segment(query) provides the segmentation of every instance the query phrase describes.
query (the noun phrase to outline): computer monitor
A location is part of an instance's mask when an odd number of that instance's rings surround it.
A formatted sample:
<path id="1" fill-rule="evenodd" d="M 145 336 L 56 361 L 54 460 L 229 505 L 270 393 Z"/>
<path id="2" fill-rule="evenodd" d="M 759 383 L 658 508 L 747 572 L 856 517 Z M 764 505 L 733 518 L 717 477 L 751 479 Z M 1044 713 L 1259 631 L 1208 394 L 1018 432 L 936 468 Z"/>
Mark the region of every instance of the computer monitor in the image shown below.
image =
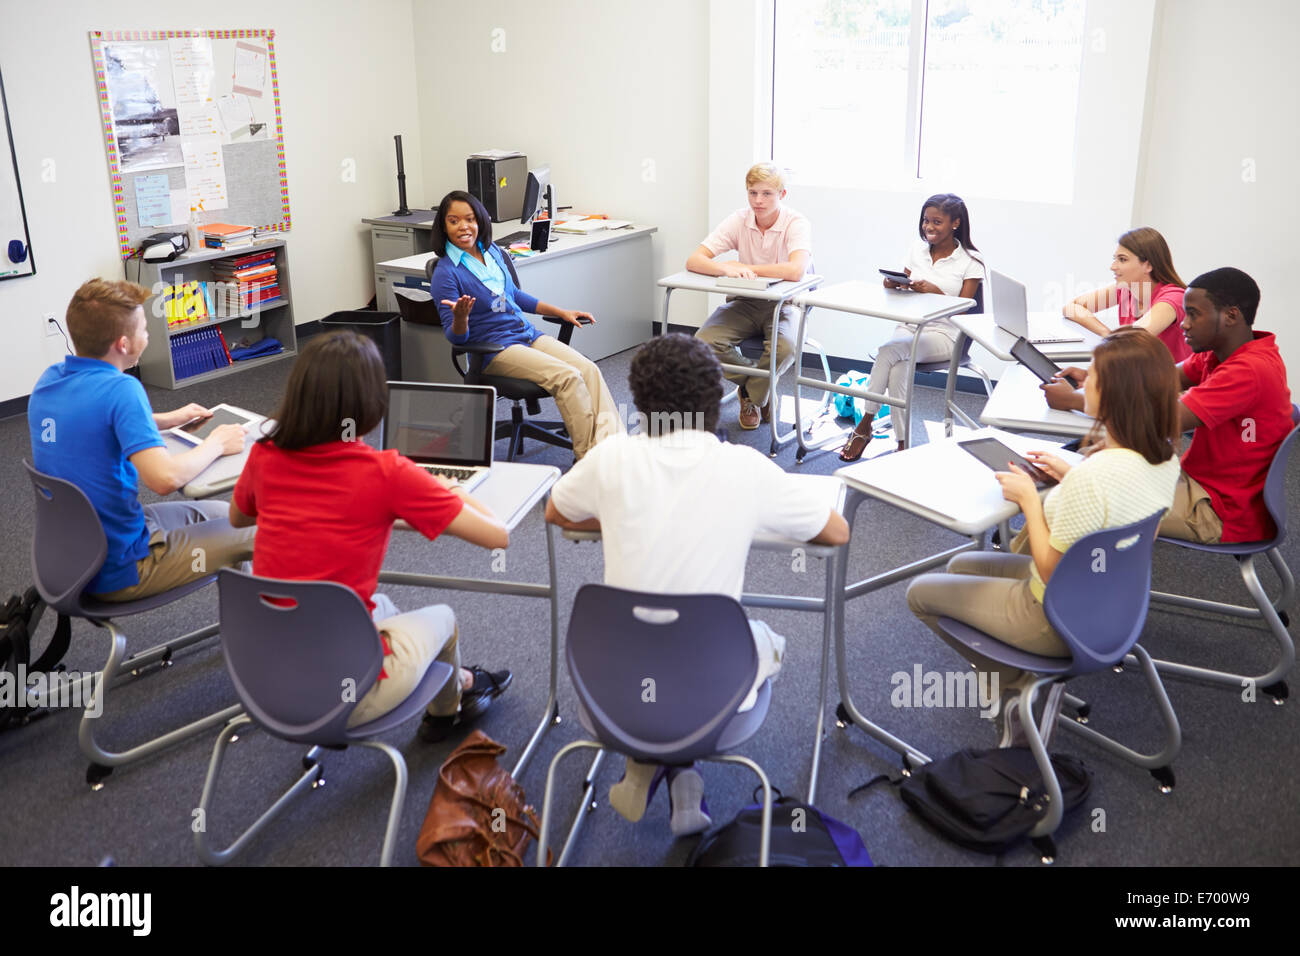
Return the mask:
<path id="1" fill-rule="evenodd" d="M 553 192 L 549 178 L 550 173 L 548 165 L 530 169 L 527 178 L 520 224 L 528 224 L 540 214 L 544 202 L 548 219 L 555 220 L 555 206 Z"/>

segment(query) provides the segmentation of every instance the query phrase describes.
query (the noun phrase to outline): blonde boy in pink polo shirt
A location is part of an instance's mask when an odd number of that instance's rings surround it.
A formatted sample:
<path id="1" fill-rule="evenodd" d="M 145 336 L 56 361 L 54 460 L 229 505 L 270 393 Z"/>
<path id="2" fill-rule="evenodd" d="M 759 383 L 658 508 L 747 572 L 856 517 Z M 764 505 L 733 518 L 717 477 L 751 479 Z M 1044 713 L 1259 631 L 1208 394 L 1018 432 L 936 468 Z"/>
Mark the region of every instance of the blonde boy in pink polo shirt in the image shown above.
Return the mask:
<path id="1" fill-rule="evenodd" d="M 803 278 L 811 259 L 811 225 L 805 216 L 781 205 L 786 195 L 783 172 L 773 163 L 763 162 L 752 166 L 745 177 L 749 207 L 729 215 L 687 259 L 687 270 L 706 275 L 750 278 L 765 277 L 793 281 Z M 757 367 L 768 369 L 772 344 L 773 308 L 771 302 L 732 296 L 710 316 L 696 336 L 708 343 L 721 360 L 746 339 L 761 332 L 764 338 L 764 351 Z M 740 386 L 740 427 L 749 431 L 770 419 L 768 378 L 727 374 L 727 378 Z M 786 370 L 794 360 L 794 308 L 787 304 L 781 308 L 777 332 L 777 373 Z M 714 257 L 731 250 L 737 250 L 739 261 L 717 262 Z"/>

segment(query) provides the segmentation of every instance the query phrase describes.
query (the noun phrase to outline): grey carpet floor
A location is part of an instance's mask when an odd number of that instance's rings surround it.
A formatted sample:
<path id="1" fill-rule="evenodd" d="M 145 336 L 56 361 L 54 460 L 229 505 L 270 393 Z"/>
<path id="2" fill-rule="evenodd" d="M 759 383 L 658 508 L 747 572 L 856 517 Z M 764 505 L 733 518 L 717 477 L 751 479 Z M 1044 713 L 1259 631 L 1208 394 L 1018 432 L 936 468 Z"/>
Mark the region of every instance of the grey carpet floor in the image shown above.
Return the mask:
<path id="1" fill-rule="evenodd" d="M 1095 774 L 1089 800 L 1058 831 L 1059 865 L 1102 866 L 1294 864 L 1300 860 L 1300 828 L 1295 769 L 1300 763 L 1298 703 L 1244 702 L 1240 691 L 1169 680 L 1169 689 L 1185 738 L 1172 794 L 1161 794 L 1149 774 L 1062 734 L 1053 748 L 1079 756 Z M 86 866 L 110 856 L 121 865 L 195 866 L 191 829 L 215 734 L 207 733 L 111 775 L 99 793 L 86 787 L 75 712 L 60 711 L 0 737 L 0 864 Z M 972 709 L 893 708 L 891 674 L 914 670 L 960 671 L 963 662 L 909 614 L 902 582 L 850 603 L 846 613 L 848 682 L 862 712 L 931 756 L 994 744 L 992 726 Z M 246 865 L 351 865 L 377 862 L 391 785 L 391 769 L 380 753 L 357 747 L 325 756 L 327 786 L 303 796 L 239 858 Z M 544 714 L 547 685 L 548 609 L 539 599 L 387 587 L 400 609 L 445 601 L 457 609 L 465 661 L 514 670 L 515 683 L 478 725 L 509 747 L 507 767 Z M 887 787 L 849 798 L 853 786 L 899 767 L 898 757 L 856 729 L 838 730 L 829 712 L 817 805 L 858 829 L 877 864 L 943 866 L 1039 865 L 1028 845 L 997 859 L 957 848 L 928 831 Z M 806 793 L 815 720 L 821 618 L 813 614 L 770 610 L 761 615 L 790 642 L 765 726 L 743 751 L 764 766 L 774 785 L 790 795 Z M 173 667 L 149 672 L 111 693 L 99 732 L 106 744 L 124 745 L 231 704 L 236 698 L 214 641 L 180 653 Z M 611 757 L 600 772 L 596 809 L 589 813 L 571 861 L 578 866 L 679 866 L 696 840 L 674 840 L 669 831 L 667 794 L 661 792 L 640 824 L 628 824 L 608 807 L 604 793 L 620 774 L 621 761 Z M 1157 609 L 1150 614 L 1143 643 L 1157 655 L 1257 674 L 1271 661 L 1271 641 L 1259 625 L 1221 617 Z M 208 827 L 216 844 L 229 839 L 295 779 L 303 749 L 252 731 L 231 747 Z M 868 502 L 859 512 L 850 547 L 850 576 L 857 579 L 953 546 L 958 537 L 880 503 Z M 26 421 L 0 421 L 0 477 L 12 503 L 1 518 L 0 591 L 11 593 L 30 584 L 31 505 L 20 461 L 30 453 Z M 1092 725 L 1140 749 L 1157 747 L 1155 712 L 1140 676 L 1131 669 L 1073 681 L 1070 688 L 1093 703 Z M 1231 560 L 1160 546 L 1154 569 L 1156 587 L 1240 603 L 1247 596 Z M 149 389 L 155 408 L 224 401 L 270 413 L 277 405 L 289 364 L 284 361 L 174 393 Z M 432 747 L 417 740 L 415 720 L 386 738 L 404 752 L 411 774 L 396 863 L 415 865 L 415 841 L 440 765 L 459 739 Z M 402 570 L 489 574 L 490 556 L 459 542 L 396 535 L 385 567 Z M 214 587 L 163 608 L 122 622 L 132 651 L 216 619 Z M 821 596 L 824 568 L 814 560 L 801 572 L 786 555 L 755 551 L 747 568 L 747 591 Z M 561 665 L 559 705 L 564 722 L 550 730 L 521 780 L 531 801 L 540 804 L 547 764 L 560 747 L 579 736 L 573 692 Z M 578 586 L 603 576 L 599 548 L 560 540 L 558 546 L 561 634 Z M 513 533 L 506 571 L 513 579 L 545 581 L 545 536 L 538 508 Z M 718 824 L 747 804 L 755 781 L 741 767 L 704 766 L 708 804 Z M 84 671 L 102 667 L 107 645 L 103 632 L 76 621 L 68 668 Z M 578 807 L 586 760 L 573 755 L 559 772 L 556 808 L 564 822 Z M 631 403 L 626 377 L 631 355 L 626 352 L 599 363 L 617 401 Z M 941 418 L 942 392 L 918 388 L 919 417 L 932 423 Z M 735 404 L 723 409 L 732 439 L 767 450 L 766 431 L 744 433 L 734 427 Z M 569 454 L 534 444 L 522 460 L 568 467 Z M 840 464 L 832 453 L 819 453 L 798 468 L 827 475 Z M 962 406 L 976 414 L 983 395 L 960 394 Z M 1288 497 L 1294 514 L 1300 475 L 1288 479 Z M 792 445 L 776 458 L 783 467 L 795 469 Z M 1292 568 L 1298 564 L 1293 540 L 1283 550 Z M 1277 580 L 1266 567 L 1260 575 L 1275 593 Z"/>

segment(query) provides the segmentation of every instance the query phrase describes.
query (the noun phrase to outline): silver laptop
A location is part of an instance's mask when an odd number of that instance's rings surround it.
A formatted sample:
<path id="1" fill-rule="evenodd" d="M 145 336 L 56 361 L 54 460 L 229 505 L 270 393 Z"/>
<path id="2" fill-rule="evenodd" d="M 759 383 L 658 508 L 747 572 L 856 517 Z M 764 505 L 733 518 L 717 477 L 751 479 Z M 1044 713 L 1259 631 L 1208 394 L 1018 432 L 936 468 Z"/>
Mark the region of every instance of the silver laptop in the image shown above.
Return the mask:
<path id="1" fill-rule="evenodd" d="M 1026 288 L 1023 284 L 996 270 L 990 270 L 990 285 L 992 297 L 992 312 L 995 324 L 1017 338 L 1024 338 L 1034 345 L 1083 342 L 1083 336 L 1065 327 L 1066 320 L 1061 316 L 1054 321 L 1049 317 L 1045 323 L 1035 322 L 1032 327 L 1028 316 Z"/>
<path id="2" fill-rule="evenodd" d="M 468 492 L 487 478 L 493 461 L 496 391 L 492 387 L 427 383 L 389 382 L 389 406 L 383 425 L 383 450 L 395 450 L 427 470 L 460 483 Z"/>

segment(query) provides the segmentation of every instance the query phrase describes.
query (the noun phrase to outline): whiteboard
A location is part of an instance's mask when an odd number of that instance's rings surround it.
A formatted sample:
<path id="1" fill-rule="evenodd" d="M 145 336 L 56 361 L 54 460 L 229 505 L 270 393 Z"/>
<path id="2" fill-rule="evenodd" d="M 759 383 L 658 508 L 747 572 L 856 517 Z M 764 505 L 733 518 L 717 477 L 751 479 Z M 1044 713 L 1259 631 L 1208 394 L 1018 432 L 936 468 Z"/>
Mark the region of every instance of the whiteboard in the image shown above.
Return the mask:
<path id="1" fill-rule="evenodd" d="M 191 219 L 200 224 L 220 222 L 254 227 L 259 233 L 287 231 L 291 224 L 274 44 L 274 30 L 136 30 L 132 31 L 91 31 L 90 37 L 121 255 L 129 258 L 151 233 L 184 231 Z"/>
<path id="2" fill-rule="evenodd" d="M 0 105 L 3 109 L 6 138 L 0 158 L 0 280 L 34 275 L 36 270 L 30 247 L 30 239 L 18 175 L 17 156 L 10 126 L 2 76 L 0 76 Z"/>

